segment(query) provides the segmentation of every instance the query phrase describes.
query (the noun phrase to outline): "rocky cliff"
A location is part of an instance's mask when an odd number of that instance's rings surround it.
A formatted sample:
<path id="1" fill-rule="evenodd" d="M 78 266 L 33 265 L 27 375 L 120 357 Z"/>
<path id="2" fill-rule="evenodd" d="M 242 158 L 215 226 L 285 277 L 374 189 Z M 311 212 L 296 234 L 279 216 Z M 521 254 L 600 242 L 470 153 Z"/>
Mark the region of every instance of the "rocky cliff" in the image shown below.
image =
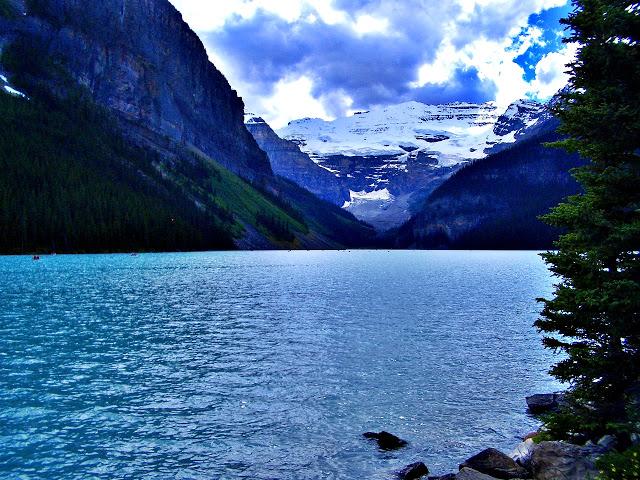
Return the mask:
<path id="1" fill-rule="evenodd" d="M 291 180 L 323 199 L 340 206 L 350 199 L 348 188 L 341 185 L 340 180 L 332 173 L 315 164 L 306 153 L 302 152 L 296 143 L 280 138 L 262 118 L 249 114 L 245 118 L 245 125 L 262 150 L 266 152 L 273 170 L 276 174 Z"/>
<path id="2" fill-rule="evenodd" d="M 71 198 L 82 207 L 83 218 L 101 218 L 100 231 L 122 233 L 103 247 L 108 250 L 116 242 L 121 249 L 133 244 L 132 231 L 147 231 L 145 218 L 156 218 L 164 211 L 172 211 L 172 202 L 181 207 L 181 219 L 167 215 L 172 232 L 179 220 L 193 227 L 193 240 L 183 245 L 145 241 L 139 244 L 146 249 L 215 248 L 224 243 L 215 239 L 199 242 L 201 224 L 225 239 L 231 238 L 236 248 L 336 248 L 366 245 L 372 230 L 338 207 L 328 203 L 273 173 L 268 159 L 244 125 L 244 104 L 222 75 L 209 61 L 204 46 L 168 0 L 106 0 L 98 2 L 75 0 L 0 0 L 0 93 L 15 97 L 1 105 L 0 118 L 31 118 L 33 142 L 60 142 L 60 153 L 73 172 L 83 172 L 72 182 L 63 179 L 51 161 L 33 175 L 34 189 L 22 192 L 20 199 L 27 206 L 44 196 L 47 178 L 56 178 L 56 202 L 39 207 L 36 215 L 48 220 L 66 214 L 64 198 Z M 122 177 L 128 179 L 111 198 L 138 198 L 151 192 L 143 212 L 136 210 L 140 222 L 119 231 L 117 223 L 128 222 L 131 214 L 106 215 L 117 207 L 117 200 L 97 199 L 88 179 L 90 174 L 115 184 Z M 85 243 L 64 240 L 65 251 L 97 249 L 101 236 L 84 235 Z M 54 243 L 51 236 L 36 239 L 26 229 L 20 244 L 44 248 Z M 9 122 L 7 137 L 18 136 L 28 144 L 29 138 L 16 122 Z M 6 161 L 18 168 L 21 154 L 17 153 Z M 36 232 L 38 221 L 35 215 L 25 219 Z M 98 165 L 86 161 L 86 155 L 101 159 Z M 55 232 L 64 238 L 67 227 L 56 227 Z M 92 118 L 100 118 L 100 128 L 90 124 Z M 19 99 L 17 88 L 32 100 Z M 70 223 L 84 232 L 86 224 Z M 0 180 L 14 181 L 0 171 Z M 39 149 L 36 156 L 47 157 L 46 151 Z M 105 155 L 93 155 L 91 149 L 99 149 Z M 14 251 L 17 245 L 9 244 L 3 248 Z M 66 119 L 57 127 L 56 117 Z M 98 203 L 104 211 L 91 210 Z M 151 196 L 163 204 L 152 204 Z M 8 206 L 19 203 L 14 198 Z M 134 148 L 123 151 L 123 145 Z"/>
<path id="3" fill-rule="evenodd" d="M 272 173 L 268 161 L 243 124 L 244 106 L 242 100 L 230 86 L 224 76 L 210 63 L 203 44 L 183 20 L 179 12 L 166 0 L 31 0 L 25 5 L 17 1 L 17 6 L 25 12 L 12 22 L 11 33 L 5 28 L 5 38 L 23 34 L 39 38 L 39 44 L 47 47 L 46 55 L 56 63 L 62 65 L 78 84 L 85 86 L 97 102 L 116 112 L 122 119 L 186 145 L 192 145 L 216 159 L 226 167 L 246 178 L 253 179 Z"/>

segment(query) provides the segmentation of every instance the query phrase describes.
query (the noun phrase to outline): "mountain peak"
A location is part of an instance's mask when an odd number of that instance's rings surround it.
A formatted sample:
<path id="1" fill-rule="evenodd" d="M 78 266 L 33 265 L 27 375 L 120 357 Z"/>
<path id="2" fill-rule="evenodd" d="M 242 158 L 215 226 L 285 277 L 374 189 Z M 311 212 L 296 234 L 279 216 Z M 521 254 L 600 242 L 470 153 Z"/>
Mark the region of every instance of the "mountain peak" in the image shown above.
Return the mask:
<path id="1" fill-rule="evenodd" d="M 425 150 L 438 157 L 438 165 L 451 165 L 485 156 L 485 150 L 500 142 L 514 142 L 515 138 L 506 138 L 507 118 L 516 118 L 525 124 L 533 120 L 543 109 L 542 105 L 529 101 L 515 103 L 501 116 L 495 101 L 478 104 L 466 102 L 457 102 L 438 105 L 428 105 L 414 101 L 373 109 L 331 121 L 307 118 L 293 121 L 286 127 L 277 131 L 280 135 L 301 145 L 303 150 L 313 157 L 324 157 L 337 154 L 351 156 L 388 155 L 405 155 L 408 150 Z M 504 119 L 498 132 L 493 132 L 494 128 L 501 118 Z"/>
<path id="2" fill-rule="evenodd" d="M 333 174 L 338 184 L 352 193 L 343 206 L 360 218 L 382 229 L 396 226 L 409 217 L 409 207 L 416 192 L 424 192 L 435 187 L 449 175 L 467 162 L 484 158 L 488 155 L 512 145 L 548 117 L 544 105 L 530 100 L 521 100 L 512 104 L 503 112 L 494 101 L 482 103 L 455 102 L 433 106 L 414 101 L 377 108 L 329 121 L 314 119 L 295 120 L 277 132 L 280 136 L 293 142 L 319 166 Z M 378 192 L 385 192 L 384 199 Z"/>
<path id="3" fill-rule="evenodd" d="M 244 116 L 244 121 L 245 125 L 252 124 L 265 124 L 267 123 L 262 117 L 254 115 L 253 113 L 245 113 Z"/>

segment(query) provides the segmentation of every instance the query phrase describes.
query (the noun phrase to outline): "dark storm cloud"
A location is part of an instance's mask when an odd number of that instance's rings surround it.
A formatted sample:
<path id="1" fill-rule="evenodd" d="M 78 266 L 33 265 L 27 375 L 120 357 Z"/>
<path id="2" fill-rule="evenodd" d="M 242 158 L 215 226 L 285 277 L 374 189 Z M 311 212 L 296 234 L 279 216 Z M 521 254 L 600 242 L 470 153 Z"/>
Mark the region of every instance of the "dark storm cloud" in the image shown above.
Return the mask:
<path id="1" fill-rule="evenodd" d="M 237 20 L 226 25 L 225 29 L 210 35 L 209 40 L 216 50 L 223 53 L 236 71 L 241 71 L 243 79 L 263 94 L 270 93 L 274 83 L 290 74 L 306 74 L 314 80 L 314 95 L 322 96 L 338 89 L 346 91 L 355 99 L 366 103 L 384 101 L 390 98 L 405 95 L 407 88 L 407 83 L 416 79 L 417 67 L 423 60 L 430 59 L 440 41 L 439 37 L 432 40 L 424 51 L 414 47 L 406 36 L 391 39 L 381 35 L 368 35 L 360 37 L 346 25 L 328 25 L 321 22 L 291 24 L 277 16 L 259 11 L 251 20 Z"/>
<path id="2" fill-rule="evenodd" d="M 447 103 L 457 101 L 475 103 L 480 103 L 495 99 L 496 85 L 492 82 L 485 80 L 479 78 L 477 69 L 473 68 L 468 69 L 457 69 L 451 79 L 443 85 L 429 85 L 416 89 L 413 93 L 415 100 L 428 104 Z"/>
<path id="3" fill-rule="evenodd" d="M 278 80 L 294 76 L 305 75 L 313 79 L 313 95 L 322 100 L 328 110 L 335 114 L 345 113 L 338 94 L 343 91 L 354 100 L 354 108 L 365 108 L 378 104 L 396 103 L 421 97 L 433 98 L 438 89 L 414 89 L 409 85 L 417 80 L 418 70 L 421 65 L 432 61 L 444 35 L 442 18 L 457 14 L 457 7 L 438 6 L 437 12 L 414 7 L 413 2 L 375 2 L 359 0 L 340 0 L 335 6 L 350 13 L 355 20 L 364 11 L 378 18 L 385 18 L 389 23 L 388 33 L 360 34 L 348 25 L 342 24 L 329 25 L 319 19 L 314 22 L 303 20 L 290 23 L 278 16 L 262 11 L 249 19 L 236 17 L 227 22 L 224 28 L 209 34 L 207 40 L 211 47 L 224 56 L 244 82 L 249 83 L 257 95 L 269 96 Z M 462 98 L 486 98 L 480 93 L 488 91 L 488 87 L 478 79 L 477 75 L 466 75 L 461 71 L 451 86 L 441 88 L 443 95 L 451 96 L 454 92 Z"/>
<path id="4" fill-rule="evenodd" d="M 250 85 L 253 94 L 264 98 L 272 94 L 278 81 L 306 76 L 313 81 L 313 96 L 321 101 L 333 116 L 345 113 L 344 94 L 353 99 L 353 109 L 365 109 L 375 105 L 417 100 L 434 103 L 452 100 L 479 101 L 495 98 L 496 85 L 485 79 L 481 79 L 474 68 L 459 69 L 445 85 L 428 84 L 420 88 L 414 88 L 420 66 L 432 62 L 445 36 L 459 49 L 479 38 L 497 40 L 506 39 L 514 26 L 532 7 L 525 2 L 509 2 L 508 9 L 503 5 L 476 6 L 468 21 L 457 22 L 454 35 L 446 29 L 451 20 L 459 16 L 460 8 L 456 2 L 415 0 L 396 1 L 382 0 L 334 0 L 333 6 L 347 15 L 351 22 L 329 25 L 310 7 L 296 22 L 288 22 L 277 15 L 260 10 L 250 18 L 237 16 L 228 19 L 224 27 L 208 34 L 205 41 L 233 68 L 235 77 Z M 388 21 L 388 31 L 381 33 L 362 34 L 352 27 L 363 14 Z M 312 13 L 316 21 L 308 21 Z"/>

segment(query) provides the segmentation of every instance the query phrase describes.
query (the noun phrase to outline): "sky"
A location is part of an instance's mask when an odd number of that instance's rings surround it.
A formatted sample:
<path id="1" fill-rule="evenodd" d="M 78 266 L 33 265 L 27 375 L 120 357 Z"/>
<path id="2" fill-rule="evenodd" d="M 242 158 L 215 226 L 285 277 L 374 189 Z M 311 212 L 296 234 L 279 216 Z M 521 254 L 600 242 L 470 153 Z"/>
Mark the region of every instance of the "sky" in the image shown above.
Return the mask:
<path id="1" fill-rule="evenodd" d="M 244 99 L 247 111 L 263 117 L 275 128 L 283 127 L 291 120 L 307 117 L 331 119 L 359 111 L 413 100 L 433 104 L 457 101 L 473 102 L 496 101 L 501 108 L 520 98 L 547 99 L 566 84 L 566 65 L 575 56 L 576 46 L 562 43 L 564 28 L 558 21 L 571 10 L 568 0 L 170 0 L 202 40 L 212 61 Z"/>

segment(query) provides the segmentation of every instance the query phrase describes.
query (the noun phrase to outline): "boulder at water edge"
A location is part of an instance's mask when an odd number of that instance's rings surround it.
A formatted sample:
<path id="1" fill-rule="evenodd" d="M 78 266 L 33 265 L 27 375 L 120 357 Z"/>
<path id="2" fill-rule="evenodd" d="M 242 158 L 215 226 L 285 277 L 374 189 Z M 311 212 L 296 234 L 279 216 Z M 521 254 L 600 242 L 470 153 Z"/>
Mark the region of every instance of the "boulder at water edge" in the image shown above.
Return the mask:
<path id="1" fill-rule="evenodd" d="M 460 465 L 459 469 L 469 468 L 479 472 L 496 478 L 505 480 L 521 478 L 526 478 L 530 476 L 528 471 L 524 468 L 516 463 L 512 458 L 501 452 L 493 448 L 489 448 L 468 459 L 464 463 Z"/>
<path id="2" fill-rule="evenodd" d="M 457 480 L 498 480 L 494 477 L 485 474 L 470 468 L 463 468 L 454 478 Z"/>
<path id="3" fill-rule="evenodd" d="M 529 412 L 536 415 L 556 411 L 562 406 L 565 401 L 565 397 L 563 393 L 550 393 L 548 394 L 536 394 L 526 397 L 526 400 Z"/>
<path id="4" fill-rule="evenodd" d="M 397 473 L 397 477 L 402 480 L 416 480 L 429 474 L 429 468 L 423 463 L 421 462 L 417 462 L 409 465 Z"/>
<path id="5" fill-rule="evenodd" d="M 582 480 L 595 477 L 599 472 L 595 465 L 595 460 L 607 450 L 601 446 L 580 446 L 558 441 L 542 442 L 535 447 L 531 456 L 531 469 L 536 480 Z"/>

